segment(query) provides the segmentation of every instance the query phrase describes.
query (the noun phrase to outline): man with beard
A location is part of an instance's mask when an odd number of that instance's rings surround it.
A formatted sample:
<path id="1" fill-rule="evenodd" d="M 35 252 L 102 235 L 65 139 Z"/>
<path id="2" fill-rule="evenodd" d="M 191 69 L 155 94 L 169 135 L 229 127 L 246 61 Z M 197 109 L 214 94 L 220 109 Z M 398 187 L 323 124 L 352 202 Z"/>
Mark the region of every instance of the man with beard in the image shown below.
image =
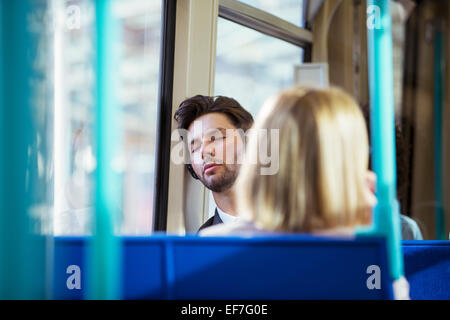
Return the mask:
<path id="1" fill-rule="evenodd" d="M 197 95 L 182 102 L 175 114 L 175 119 L 178 124 L 178 129 L 187 130 L 186 146 L 189 151 L 191 164 L 187 164 L 187 168 L 193 177 L 201 181 L 212 192 L 216 205 L 215 214 L 202 225 L 199 230 L 221 223 L 229 223 L 237 218 L 236 197 L 234 185 L 238 175 L 244 151 L 244 133 L 253 125 L 253 117 L 235 100 L 224 96 L 213 97 Z"/>

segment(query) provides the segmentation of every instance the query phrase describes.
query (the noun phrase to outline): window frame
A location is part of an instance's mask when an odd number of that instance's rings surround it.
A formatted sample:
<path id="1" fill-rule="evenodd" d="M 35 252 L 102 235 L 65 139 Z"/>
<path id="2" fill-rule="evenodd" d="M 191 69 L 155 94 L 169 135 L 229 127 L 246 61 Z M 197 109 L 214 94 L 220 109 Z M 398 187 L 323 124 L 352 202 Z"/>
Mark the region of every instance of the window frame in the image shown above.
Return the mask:
<path id="1" fill-rule="evenodd" d="M 153 231 L 167 231 L 167 226 L 170 164 L 171 133 L 172 121 L 172 109 L 174 78 L 175 38 L 177 0 L 163 0 L 162 13 L 161 46 L 158 103 L 156 156 L 154 190 Z"/>
<path id="2" fill-rule="evenodd" d="M 305 62 L 311 59 L 311 48 L 313 40 L 313 33 L 307 28 L 303 28 L 295 25 L 283 19 L 269 13 L 261 9 L 248 5 L 237 0 L 219 0 L 219 17 L 220 17 L 275 38 L 282 40 L 305 49 Z M 308 1 L 305 0 L 303 4 L 304 11 L 308 6 Z M 305 22 L 306 20 L 306 10 L 305 12 Z"/>
<path id="3" fill-rule="evenodd" d="M 305 28 L 297 26 L 277 16 L 273 15 L 266 11 L 241 2 L 237 0 L 219 0 L 218 16 L 216 20 L 216 26 L 218 18 L 222 18 L 250 29 L 257 31 L 270 37 L 278 39 L 304 49 L 303 62 L 308 63 L 312 62 L 312 54 L 313 34 L 307 22 L 307 18 L 309 6 L 309 0 L 304 0 L 303 4 Z M 212 216 L 214 203 L 209 191 L 205 189 L 204 194 L 205 194 L 203 210 L 203 222 Z"/>

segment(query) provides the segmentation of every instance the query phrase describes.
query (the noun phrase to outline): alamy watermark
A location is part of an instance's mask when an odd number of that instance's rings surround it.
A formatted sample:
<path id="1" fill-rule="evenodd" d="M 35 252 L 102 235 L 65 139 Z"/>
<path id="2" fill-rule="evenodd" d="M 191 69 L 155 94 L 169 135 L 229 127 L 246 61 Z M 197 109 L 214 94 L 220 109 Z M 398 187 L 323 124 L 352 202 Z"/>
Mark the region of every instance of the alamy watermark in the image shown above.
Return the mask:
<path id="1" fill-rule="evenodd" d="M 366 273 L 370 275 L 366 281 L 366 285 L 369 290 L 380 290 L 381 288 L 381 270 L 379 266 L 377 265 L 371 265 L 366 269 Z"/>
<path id="2" fill-rule="evenodd" d="M 66 270 L 66 273 L 69 275 L 66 281 L 66 285 L 67 289 L 72 290 L 76 289 L 77 290 L 81 290 L 81 268 L 77 265 L 69 265 Z M 369 290 L 381 290 L 381 268 L 377 265 L 371 265 L 366 268 L 366 273 L 370 275 L 366 281 L 366 285 Z"/>
<path id="3" fill-rule="evenodd" d="M 79 290 L 81 289 L 81 268 L 77 265 L 69 265 L 66 270 L 66 273 L 71 275 L 67 278 L 66 283 L 66 285 L 67 289 L 72 290 L 76 289 Z"/>
<path id="4" fill-rule="evenodd" d="M 192 164 L 200 166 L 210 163 L 230 165 L 247 163 L 260 165 L 260 175 L 274 175 L 278 173 L 279 167 L 279 152 L 280 148 L 279 129 L 250 129 L 245 132 L 241 129 L 214 129 L 204 132 L 200 121 L 195 121 L 190 131 L 183 129 L 178 129 L 172 132 L 171 141 L 174 142 L 171 152 L 171 161 L 176 164 Z M 256 141 L 256 143 L 250 144 L 248 143 L 251 139 Z M 250 147 L 257 149 L 249 150 Z"/>
<path id="5" fill-rule="evenodd" d="M 79 6 L 75 5 L 71 5 L 66 8 L 65 13 L 65 23 L 68 30 L 76 30 L 81 29 L 81 9 Z"/>
<path id="6" fill-rule="evenodd" d="M 380 29 L 382 28 L 381 21 L 381 9 L 379 6 L 375 5 L 369 5 L 367 8 L 367 22 L 366 22 L 368 30 Z"/>

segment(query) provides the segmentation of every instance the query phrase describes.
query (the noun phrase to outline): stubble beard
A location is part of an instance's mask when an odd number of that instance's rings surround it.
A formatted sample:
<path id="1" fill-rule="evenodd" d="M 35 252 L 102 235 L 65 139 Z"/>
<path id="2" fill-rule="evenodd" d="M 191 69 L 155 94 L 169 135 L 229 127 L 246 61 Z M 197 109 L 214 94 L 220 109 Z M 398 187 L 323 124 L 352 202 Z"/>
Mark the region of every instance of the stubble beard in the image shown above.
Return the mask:
<path id="1" fill-rule="evenodd" d="M 227 166 L 223 166 L 224 170 L 224 173 L 219 177 L 214 177 L 214 180 L 210 182 L 203 176 L 201 180 L 205 187 L 214 192 L 219 193 L 227 190 L 232 187 L 236 180 L 239 172 L 239 168 L 237 167 L 233 167 L 232 169 Z"/>

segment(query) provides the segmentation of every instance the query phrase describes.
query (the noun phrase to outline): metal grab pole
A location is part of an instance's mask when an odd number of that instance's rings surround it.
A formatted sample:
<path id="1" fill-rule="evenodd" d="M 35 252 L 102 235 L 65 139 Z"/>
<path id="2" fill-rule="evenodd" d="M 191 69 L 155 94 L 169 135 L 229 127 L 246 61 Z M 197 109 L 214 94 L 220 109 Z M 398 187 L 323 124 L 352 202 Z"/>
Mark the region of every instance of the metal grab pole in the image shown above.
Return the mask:
<path id="1" fill-rule="evenodd" d="M 112 0 L 96 0 L 96 68 L 96 151 L 97 161 L 95 191 L 95 214 L 93 242 L 89 252 L 89 264 L 90 279 L 89 298 L 96 299 L 121 299 L 121 249 L 120 242 L 114 231 L 120 210 L 120 201 L 121 195 L 119 176 L 112 170 L 112 163 L 117 151 L 119 126 L 118 121 L 119 106 L 117 102 L 118 61 L 119 61 L 117 45 L 118 34 L 117 21 L 113 18 L 112 7 Z"/>
<path id="2" fill-rule="evenodd" d="M 373 226 L 371 230 L 366 231 L 360 230 L 360 235 L 365 234 L 381 235 L 386 238 L 389 262 L 389 272 L 392 280 L 399 280 L 404 275 L 403 257 L 401 249 L 401 230 L 399 208 L 396 193 L 395 132 L 393 74 L 393 49 L 391 27 L 390 0 L 368 0 L 368 41 L 370 98 L 371 106 L 371 131 L 373 155 L 372 160 L 374 171 L 377 176 L 377 183 L 376 190 L 378 202 L 374 210 Z"/>
<path id="3" fill-rule="evenodd" d="M 33 144 L 38 134 L 35 118 L 37 109 L 41 111 L 39 89 L 36 85 L 41 83 L 43 77 L 35 62 L 39 53 L 38 37 L 46 33 L 46 24 L 38 16 L 46 10 L 46 2 L 33 0 L 7 1 L 0 0 L 0 153 L 0 299 L 46 299 L 46 287 L 45 260 L 46 256 L 45 237 L 42 233 L 40 217 L 32 217 L 31 210 L 35 199 L 37 168 L 35 160 L 37 155 Z"/>

